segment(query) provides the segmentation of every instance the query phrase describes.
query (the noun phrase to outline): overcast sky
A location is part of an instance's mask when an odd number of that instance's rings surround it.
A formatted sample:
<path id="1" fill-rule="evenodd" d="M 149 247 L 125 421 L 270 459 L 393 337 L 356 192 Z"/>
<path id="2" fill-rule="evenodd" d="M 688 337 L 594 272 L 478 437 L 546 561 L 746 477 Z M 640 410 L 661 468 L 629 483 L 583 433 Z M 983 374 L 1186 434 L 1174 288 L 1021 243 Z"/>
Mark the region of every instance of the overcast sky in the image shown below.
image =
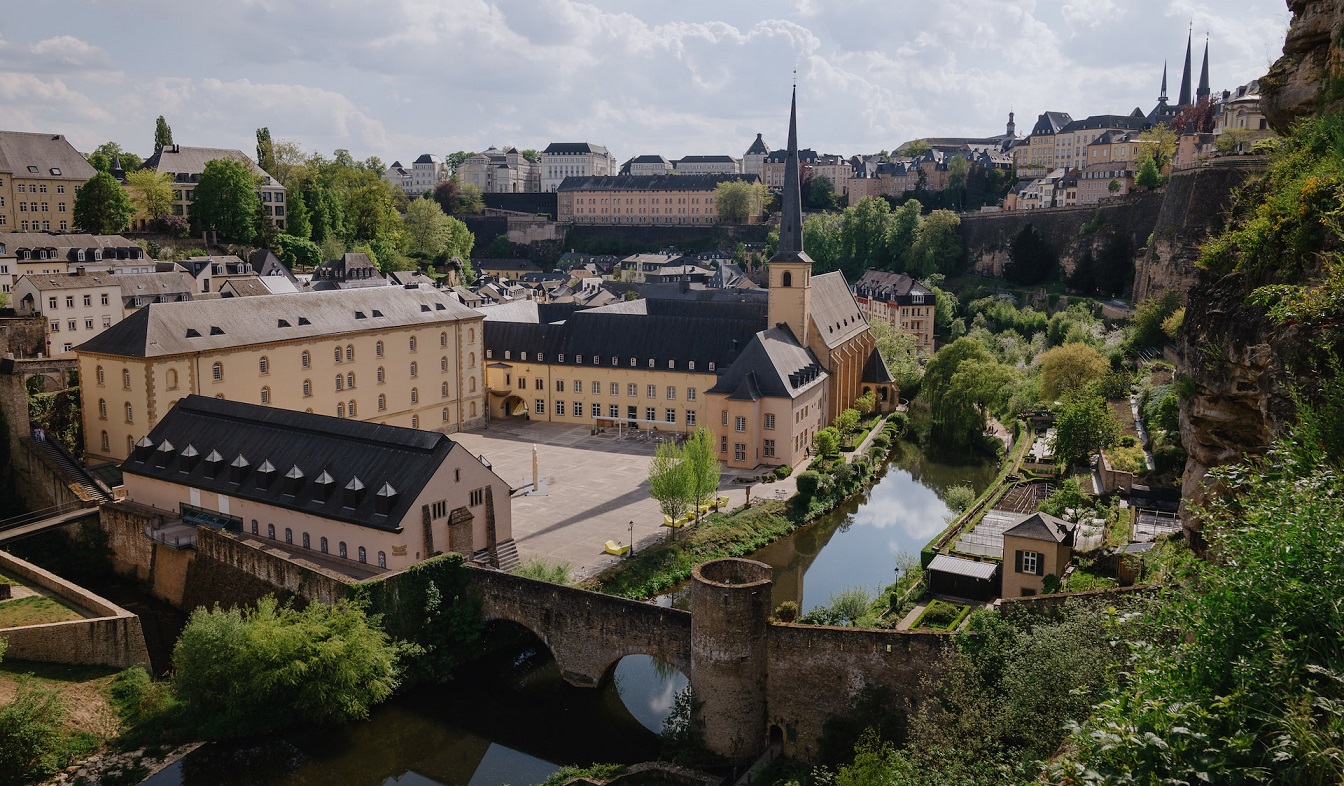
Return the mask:
<path id="1" fill-rule="evenodd" d="M 64 133 L 84 152 L 110 139 L 145 157 L 151 152 L 155 116 L 166 115 L 178 144 L 254 150 L 257 126 L 329 155 L 336 147 L 389 162 L 494 145 L 543 148 L 551 141 L 586 141 L 607 146 L 620 161 L 644 153 L 741 155 L 759 131 L 772 148 L 785 145 L 791 72 L 798 70 L 800 144 L 828 153 L 877 152 L 919 136 L 978 136 L 1002 133 L 1011 108 L 1023 136 L 1043 110 L 1067 111 L 1075 117 L 1152 109 L 1164 59 L 1170 62 L 1169 94 L 1176 98 L 1189 23 L 1195 23 L 1194 81 L 1206 31 L 1210 37 L 1210 74 L 1215 92 L 1258 78 L 1280 53 L 1289 18 L 1284 0 L 797 0 L 786 2 L 723 0 L 225 0 L 42 0 L 6 3 L 0 18 L 0 129 Z"/>

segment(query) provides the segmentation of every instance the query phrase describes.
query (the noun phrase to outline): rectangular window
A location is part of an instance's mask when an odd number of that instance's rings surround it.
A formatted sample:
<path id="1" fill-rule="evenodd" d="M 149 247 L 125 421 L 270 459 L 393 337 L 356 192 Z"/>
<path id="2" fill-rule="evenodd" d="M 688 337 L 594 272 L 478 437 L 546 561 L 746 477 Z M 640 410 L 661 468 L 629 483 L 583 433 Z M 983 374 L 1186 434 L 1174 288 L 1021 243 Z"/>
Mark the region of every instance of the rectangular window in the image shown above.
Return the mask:
<path id="1" fill-rule="evenodd" d="M 619 395 L 619 383 L 615 382 L 611 382 L 609 387 L 610 395 L 615 396 Z"/>
<path id="2" fill-rule="evenodd" d="M 564 380 L 559 380 L 559 379 L 555 381 L 556 392 L 565 392 L 565 384 Z"/>
<path id="3" fill-rule="evenodd" d="M 766 439 L 763 444 L 763 455 L 769 457 L 773 457 L 776 455 L 775 450 L 775 440 L 771 439 Z"/>
<path id="4" fill-rule="evenodd" d="M 746 458 L 745 443 L 734 443 L 734 460 L 740 462 L 744 462 Z"/>
<path id="5" fill-rule="evenodd" d="M 580 402 L 574 402 L 572 406 L 572 413 L 574 417 L 583 417 L 583 404 Z"/>
<path id="6" fill-rule="evenodd" d="M 676 400 L 676 388 L 673 386 L 667 386 L 667 396 L 666 396 L 668 400 Z"/>
<path id="7" fill-rule="evenodd" d="M 686 425 L 692 427 L 696 426 L 697 416 L 695 410 L 691 410 L 687 409 L 686 412 Z"/>
<path id="8" fill-rule="evenodd" d="M 697 401 L 697 389 L 693 387 L 687 389 L 687 401 Z"/>
<path id="9" fill-rule="evenodd" d="M 764 428 L 772 430 L 776 428 L 776 416 L 772 413 L 767 413 L 764 417 Z"/>
<path id="10" fill-rule="evenodd" d="M 484 501 L 484 488 L 479 488 L 469 492 L 469 506 L 474 507 L 482 505 Z"/>
<path id="11" fill-rule="evenodd" d="M 650 421 L 656 420 L 656 413 L 654 407 L 645 407 L 645 420 Z"/>
<path id="12" fill-rule="evenodd" d="M 1018 551 L 1017 556 L 1018 564 L 1016 572 L 1034 575 L 1040 575 L 1043 559 L 1041 553 L 1032 551 Z"/>
<path id="13" fill-rule="evenodd" d="M 635 397 L 638 395 L 637 390 L 637 384 L 633 383 L 627 383 L 627 395 L 630 397 Z"/>
<path id="14" fill-rule="evenodd" d="M 728 442 L 728 436 L 721 436 L 720 445 L 720 452 L 726 454 L 727 450 Z"/>
<path id="15" fill-rule="evenodd" d="M 83 295 L 83 304 L 86 308 L 91 306 L 91 295 Z"/>
<path id="16" fill-rule="evenodd" d="M 537 390 L 544 390 L 544 380 L 539 377 L 534 380 L 534 388 Z"/>
<path id="17" fill-rule="evenodd" d="M 672 424 L 676 423 L 676 410 L 671 408 L 665 409 L 665 421 Z"/>
<path id="18" fill-rule="evenodd" d="M 652 399 L 656 398 L 656 385 L 651 384 L 646 386 L 646 397 Z"/>
<path id="19" fill-rule="evenodd" d="M 534 404 L 534 410 L 536 414 L 540 415 L 544 415 L 546 411 L 545 408 L 545 399 L 535 399 Z"/>
<path id="20" fill-rule="evenodd" d="M 613 419 L 618 419 L 620 415 L 619 405 L 610 404 L 608 408 L 608 416 Z"/>
<path id="21" fill-rule="evenodd" d="M 591 384 L 591 393 L 594 395 L 600 395 L 601 387 L 601 383 L 597 381 L 593 381 Z"/>
<path id="22" fill-rule="evenodd" d="M 565 401 L 556 400 L 555 403 L 555 414 L 562 416 L 565 414 Z"/>
<path id="23" fill-rule="evenodd" d="M 721 424 L 727 427 L 729 420 L 729 416 L 727 411 L 724 409 L 721 413 Z"/>
<path id="24" fill-rule="evenodd" d="M 591 405 L 591 416 L 595 419 L 601 418 L 601 405 L 596 403 Z"/>
<path id="25" fill-rule="evenodd" d="M 735 430 L 738 432 L 746 432 L 746 420 L 745 416 L 737 416 L 735 419 Z"/>
<path id="26" fill-rule="evenodd" d="M 102 293 L 100 300 L 100 304 L 104 306 L 109 305 L 109 295 L 106 293 Z"/>

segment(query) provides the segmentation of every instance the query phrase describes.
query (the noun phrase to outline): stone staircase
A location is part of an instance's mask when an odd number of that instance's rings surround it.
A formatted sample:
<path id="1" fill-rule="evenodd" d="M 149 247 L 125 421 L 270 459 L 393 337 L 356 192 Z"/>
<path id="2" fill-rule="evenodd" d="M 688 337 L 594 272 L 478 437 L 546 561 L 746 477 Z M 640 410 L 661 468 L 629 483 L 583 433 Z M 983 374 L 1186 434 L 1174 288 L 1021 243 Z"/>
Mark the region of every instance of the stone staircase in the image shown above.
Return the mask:
<path id="1" fill-rule="evenodd" d="M 497 568 L 504 572 L 512 572 L 522 563 L 514 540 L 510 539 L 497 544 L 496 551 L 498 561 Z M 473 554 L 473 561 L 487 565 L 492 563 L 491 556 L 488 549 L 481 549 Z"/>
<path id="2" fill-rule="evenodd" d="M 82 467 L 58 444 L 49 440 L 43 440 L 36 443 L 41 450 L 59 469 L 63 476 L 77 491 L 80 496 L 95 503 L 114 502 L 114 496 L 100 483 Z"/>

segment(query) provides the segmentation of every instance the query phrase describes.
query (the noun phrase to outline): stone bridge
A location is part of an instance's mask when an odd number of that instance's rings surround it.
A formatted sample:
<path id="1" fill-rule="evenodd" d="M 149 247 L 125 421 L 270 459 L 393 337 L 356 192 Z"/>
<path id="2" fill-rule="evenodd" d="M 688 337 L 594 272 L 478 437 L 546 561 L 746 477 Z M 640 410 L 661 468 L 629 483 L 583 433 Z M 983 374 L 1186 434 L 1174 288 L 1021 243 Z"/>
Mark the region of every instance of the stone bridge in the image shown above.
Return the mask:
<path id="1" fill-rule="evenodd" d="M 884 689 L 893 701 L 918 702 L 920 682 L 935 667 L 948 635 L 772 623 L 770 566 L 742 558 L 706 562 L 694 570 L 690 589 L 691 611 L 687 612 L 487 570 L 472 570 L 470 580 L 486 620 L 508 620 L 531 630 L 547 645 L 565 679 L 576 686 L 599 687 L 609 678 L 620 659 L 631 654 L 651 655 L 683 671 L 696 694 L 698 720 L 707 747 L 734 763 L 749 763 L 772 743 L 780 745 L 785 753 L 806 760 L 814 760 L 826 719 L 848 713 L 865 688 Z"/>

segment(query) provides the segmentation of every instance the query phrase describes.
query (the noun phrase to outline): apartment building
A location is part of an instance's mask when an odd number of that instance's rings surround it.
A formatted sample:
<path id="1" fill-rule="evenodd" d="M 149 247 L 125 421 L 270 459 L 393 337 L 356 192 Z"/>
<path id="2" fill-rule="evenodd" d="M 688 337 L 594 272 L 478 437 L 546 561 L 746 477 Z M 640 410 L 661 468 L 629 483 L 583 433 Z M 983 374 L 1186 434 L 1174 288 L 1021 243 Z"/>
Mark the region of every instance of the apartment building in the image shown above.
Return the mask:
<path id="1" fill-rule="evenodd" d="M 616 176 L 619 172 L 619 166 L 613 156 L 605 147 L 584 142 L 572 143 L 552 143 L 541 153 L 540 166 L 541 190 L 545 192 L 557 192 L 565 179 L 570 177 L 583 178 Z"/>
<path id="2" fill-rule="evenodd" d="M 493 147 L 469 157 L 457 168 L 455 176 L 459 181 L 472 184 L 485 193 L 531 193 L 541 191 L 541 163 L 526 159 L 516 147 L 510 146 L 503 150 Z"/>
<path id="3" fill-rule="evenodd" d="M 855 298 L 869 323 L 879 320 L 884 321 L 897 330 L 912 336 L 919 351 L 930 356 L 934 350 L 935 295 L 932 291 L 904 273 L 869 270 L 853 285 Z"/>
<path id="4" fill-rule="evenodd" d="M 120 461 L 156 425 L 174 401 L 192 393 L 356 420 L 446 432 L 479 427 L 485 419 L 481 314 L 462 305 L 449 293 L 431 288 L 378 287 L 148 305 L 76 349 L 82 387 L 86 455 L 92 460 Z"/>
<path id="5" fill-rule="evenodd" d="M 725 174 L 730 175 L 741 174 L 741 161 L 728 155 L 690 155 L 672 162 L 675 174 Z"/>
<path id="6" fill-rule="evenodd" d="M 192 300 L 194 285 L 188 274 L 177 272 L 151 273 L 126 273 L 92 272 L 78 269 L 73 273 L 34 274 L 22 276 L 14 285 L 12 296 L 15 309 L 20 316 L 45 316 L 48 324 L 47 353 L 53 355 L 66 352 L 106 331 L 135 311 L 151 303 L 172 303 Z"/>
<path id="7" fill-rule="evenodd" d="M 155 261 L 149 258 L 139 246 L 119 235 L 108 236 L 36 232 L 0 233 L 0 293 L 10 294 L 19 277 L 36 274 L 62 274 L 83 268 L 87 271 L 106 271 L 124 273 L 142 273 L 155 272 Z"/>
<path id="8" fill-rule="evenodd" d="M 73 211 L 75 191 L 97 172 L 62 134 L 0 131 L 0 233 L 15 232 L 67 231 L 74 230 Z"/>
<path id="9" fill-rule="evenodd" d="M 662 175 L 642 176 L 629 175 L 610 177 L 575 177 L 567 179 L 560 187 L 557 196 L 558 223 L 649 225 L 669 225 L 678 224 L 705 225 L 718 223 L 719 217 L 715 202 L 715 190 L 719 184 L 734 180 L 756 181 L 755 176 L 721 175 Z"/>

